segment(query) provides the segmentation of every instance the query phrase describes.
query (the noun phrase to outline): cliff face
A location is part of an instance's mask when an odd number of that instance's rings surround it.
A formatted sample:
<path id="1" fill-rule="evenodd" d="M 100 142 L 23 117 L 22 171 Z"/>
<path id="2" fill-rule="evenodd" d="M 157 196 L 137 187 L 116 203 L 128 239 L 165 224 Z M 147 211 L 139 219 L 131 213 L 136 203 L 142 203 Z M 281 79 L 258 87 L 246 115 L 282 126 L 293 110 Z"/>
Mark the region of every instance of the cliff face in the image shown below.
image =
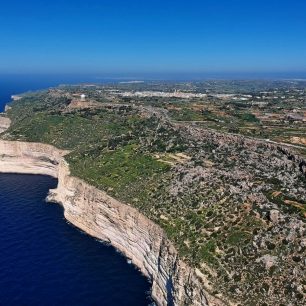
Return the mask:
<path id="1" fill-rule="evenodd" d="M 119 250 L 137 266 L 152 282 L 152 296 L 158 305 L 222 305 L 220 301 L 211 297 L 204 289 L 206 282 L 203 276 L 197 271 L 189 267 L 179 259 L 176 249 L 166 237 L 161 228 L 141 214 L 137 210 L 130 206 L 119 202 L 105 193 L 91 186 L 78 178 L 70 176 L 69 167 L 63 157 L 66 152 L 58 150 L 52 146 L 34 143 L 13 142 L 0 140 L 0 173 L 21 173 L 49 175 L 58 178 L 58 187 L 49 193 L 48 200 L 63 204 L 64 213 L 67 220 L 90 235 L 109 243 Z"/>
<path id="2" fill-rule="evenodd" d="M 51 176 L 57 178 L 58 176 L 59 162 L 66 152 L 57 149 L 49 145 L 44 145 L 36 143 L 15 142 L 11 141 L 6 141 L 0 140 L 0 172 L 5 173 L 39 174 Z"/>
<path id="3" fill-rule="evenodd" d="M 1 113 L 0 116 L 0 133 L 4 132 L 10 125 L 11 121 L 10 119 L 4 116 L 1 116 Z"/>

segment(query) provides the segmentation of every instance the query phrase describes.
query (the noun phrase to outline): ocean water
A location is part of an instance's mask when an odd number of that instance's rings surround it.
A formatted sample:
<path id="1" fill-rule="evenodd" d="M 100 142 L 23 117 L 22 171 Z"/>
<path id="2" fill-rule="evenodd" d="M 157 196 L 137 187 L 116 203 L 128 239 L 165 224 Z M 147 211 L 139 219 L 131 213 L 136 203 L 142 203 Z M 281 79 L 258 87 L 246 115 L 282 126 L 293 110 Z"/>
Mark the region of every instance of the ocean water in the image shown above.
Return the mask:
<path id="1" fill-rule="evenodd" d="M 104 244 L 85 234 L 66 222 L 63 216 L 63 210 L 60 205 L 44 201 L 49 188 L 55 188 L 57 180 L 46 176 L 30 175 L 0 174 L 0 305 L 16 305 L 20 306 L 43 305 L 75 305 L 130 306 L 150 305 L 151 301 L 149 297 L 150 283 L 133 266 L 127 263 L 126 259 L 113 248 Z"/>

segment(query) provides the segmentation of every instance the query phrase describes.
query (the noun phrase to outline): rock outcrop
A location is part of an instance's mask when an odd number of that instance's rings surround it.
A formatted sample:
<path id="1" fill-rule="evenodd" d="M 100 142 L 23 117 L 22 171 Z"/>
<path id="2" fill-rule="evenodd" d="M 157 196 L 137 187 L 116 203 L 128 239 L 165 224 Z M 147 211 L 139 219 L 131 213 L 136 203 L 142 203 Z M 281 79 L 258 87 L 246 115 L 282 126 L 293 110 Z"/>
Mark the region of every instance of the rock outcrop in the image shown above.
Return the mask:
<path id="1" fill-rule="evenodd" d="M 11 121 L 10 119 L 4 116 L 3 115 L 2 117 L 0 113 L 0 133 L 4 132 L 10 125 Z"/>
<path id="2" fill-rule="evenodd" d="M 59 163 L 62 158 L 68 151 L 59 150 L 51 146 L 37 143 L 31 143 L 10 141 L 6 141 L 0 140 L 0 173 L 5 173 L 38 174 L 51 176 L 56 178 L 58 177 Z"/>
<path id="3" fill-rule="evenodd" d="M 102 191 L 95 188 L 80 179 L 70 175 L 69 167 L 63 156 L 67 153 L 51 146 L 37 143 L 31 143 L 7 141 L 0 141 L 0 173 L 21 173 L 50 175 L 58 179 L 58 187 L 49 193 L 48 200 L 59 203 L 63 205 L 66 219 L 74 225 L 87 233 L 112 245 L 129 258 L 152 283 L 152 296 L 158 305 L 223 305 L 221 301 L 210 296 L 205 289 L 205 281 L 202 275 L 179 259 L 178 253 L 161 228 L 144 216 L 136 209 L 128 205 L 119 202 Z"/>

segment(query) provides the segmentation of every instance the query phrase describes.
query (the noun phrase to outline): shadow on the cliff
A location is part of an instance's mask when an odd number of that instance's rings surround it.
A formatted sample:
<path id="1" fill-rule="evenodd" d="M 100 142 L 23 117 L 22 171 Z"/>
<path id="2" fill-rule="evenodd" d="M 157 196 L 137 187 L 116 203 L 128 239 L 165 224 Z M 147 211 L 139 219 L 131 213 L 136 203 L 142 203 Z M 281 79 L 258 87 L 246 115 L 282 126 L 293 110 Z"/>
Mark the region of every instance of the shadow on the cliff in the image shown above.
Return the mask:
<path id="1" fill-rule="evenodd" d="M 173 295 L 172 293 L 174 289 L 172 278 L 170 277 L 167 281 L 166 285 L 167 293 L 167 305 L 170 306 L 174 306 Z"/>

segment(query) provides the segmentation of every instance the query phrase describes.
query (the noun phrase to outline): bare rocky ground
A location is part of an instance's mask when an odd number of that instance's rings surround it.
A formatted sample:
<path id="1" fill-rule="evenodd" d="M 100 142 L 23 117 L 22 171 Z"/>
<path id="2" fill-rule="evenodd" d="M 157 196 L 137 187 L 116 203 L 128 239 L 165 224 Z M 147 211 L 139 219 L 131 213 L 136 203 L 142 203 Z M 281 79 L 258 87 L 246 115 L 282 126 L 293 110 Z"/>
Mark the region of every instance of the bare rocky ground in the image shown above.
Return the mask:
<path id="1" fill-rule="evenodd" d="M 4 132 L 10 125 L 10 119 L 3 115 L 2 117 L 0 113 L 0 133 Z"/>
<path id="2" fill-rule="evenodd" d="M 185 260 L 191 264 L 197 266 L 207 276 L 214 294 L 242 305 L 302 305 L 305 301 L 305 280 L 304 276 L 305 262 L 305 211 L 306 195 L 305 182 L 306 164 L 304 160 L 288 149 L 265 142 L 236 135 L 224 134 L 199 128 L 173 125 L 173 129 L 189 144 L 184 152 L 190 159 L 176 163 L 171 172 L 170 178 L 165 179 L 166 183 L 158 186 L 153 203 L 148 214 L 168 230 Z M 165 130 L 171 130 L 170 124 Z"/>

